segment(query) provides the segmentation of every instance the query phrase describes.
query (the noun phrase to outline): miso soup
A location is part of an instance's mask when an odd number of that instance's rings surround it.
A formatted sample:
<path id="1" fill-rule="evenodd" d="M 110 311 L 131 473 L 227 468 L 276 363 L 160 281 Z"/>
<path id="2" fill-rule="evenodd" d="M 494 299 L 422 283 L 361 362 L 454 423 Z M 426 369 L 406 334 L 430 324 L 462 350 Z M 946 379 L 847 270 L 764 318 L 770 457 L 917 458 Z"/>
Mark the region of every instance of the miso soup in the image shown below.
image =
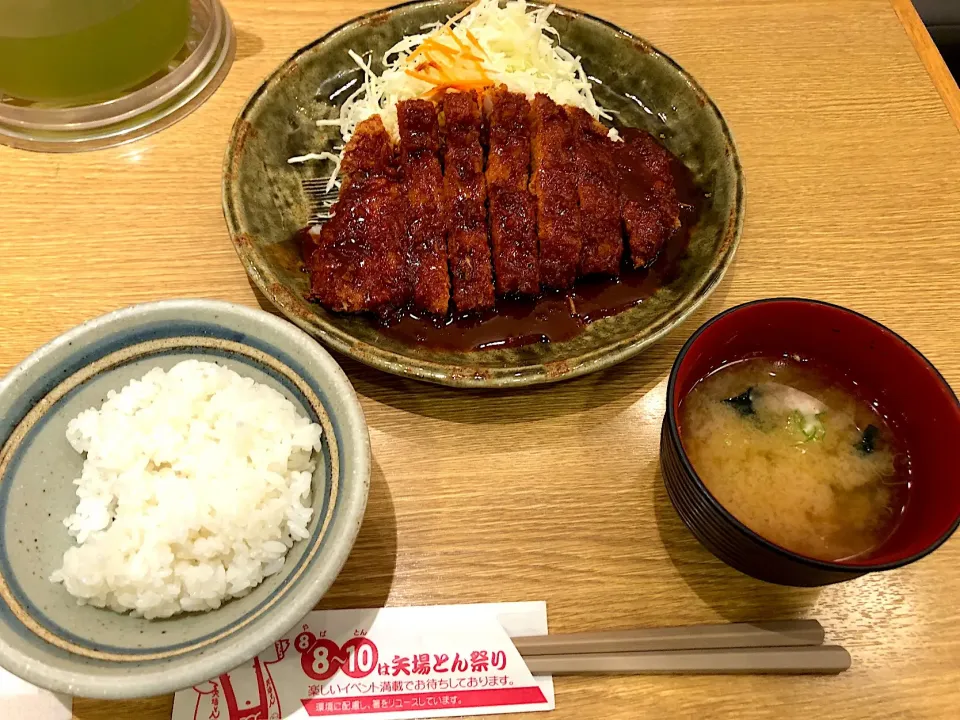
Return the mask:
<path id="1" fill-rule="evenodd" d="M 797 357 L 751 359 L 727 365 L 700 381 L 681 403 L 679 421 L 682 443 L 694 469 L 715 498 L 742 523 L 763 537 L 791 551 L 821 560 L 836 561 L 867 555 L 894 531 L 906 499 L 909 459 L 876 404 L 859 397 L 853 384 Z"/>

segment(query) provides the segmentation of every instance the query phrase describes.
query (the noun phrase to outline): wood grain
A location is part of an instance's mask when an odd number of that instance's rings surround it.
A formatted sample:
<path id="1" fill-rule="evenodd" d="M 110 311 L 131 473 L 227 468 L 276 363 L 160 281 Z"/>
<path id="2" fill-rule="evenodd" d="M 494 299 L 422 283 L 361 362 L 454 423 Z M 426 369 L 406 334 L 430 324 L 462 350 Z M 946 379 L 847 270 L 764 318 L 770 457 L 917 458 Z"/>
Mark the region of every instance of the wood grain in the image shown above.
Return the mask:
<path id="1" fill-rule="evenodd" d="M 928 72 L 933 83 L 956 124 L 960 129 L 960 92 L 957 82 L 935 44 L 911 0 L 890 0 L 893 7 L 917 53 Z"/>
<path id="2" fill-rule="evenodd" d="M 748 189 L 746 225 L 737 261 L 716 294 L 683 328 L 644 355 L 615 368 L 565 384 L 517 393 L 458 392 L 397 379 L 344 360 L 369 422 L 375 460 L 371 499 L 358 544 L 324 606 L 337 607 L 546 599 L 554 631 L 799 617 L 820 618 L 830 641 L 846 645 L 853 655 L 853 670 L 834 678 L 736 677 L 558 679 L 557 717 L 934 718 L 955 716 L 960 691 L 960 539 L 912 567 L 818 590 L 788 589 L 757 583 L 725 567 L 699 546 L 673 513 L 659 477 L 657 454 L 666 375 L 682 341 L 706 318 L 733 304 L 764 296 L 808 296 L 841 303 L 878 319 L 911 340 L 957 388 L 960 384 L 960 301 L 956 269 L 960 260 L 960 135 L 888 0 L 596 0 L 574 3 L 650 39 L 696 76 L 726 114 L 742 155 Z M 8 370 L 38 346 L 85 319 L 131 303 L 181 296 L 215 297 L 254 306 L 258 303 L 225 232 L 220 206 L 220 164 L 231 123 L 261 79 L 302 44 L 377 3 L 231 0 L 228 4 L 239 33 L 239 57 L 222 87 L 205 106 L 169 130 L 127 147 L 65 157 L 0 149 L 0 373 Z M 166 720 L 172 701 L 166 697 L 122 703 L 76 700 L 79 720 Z"/>

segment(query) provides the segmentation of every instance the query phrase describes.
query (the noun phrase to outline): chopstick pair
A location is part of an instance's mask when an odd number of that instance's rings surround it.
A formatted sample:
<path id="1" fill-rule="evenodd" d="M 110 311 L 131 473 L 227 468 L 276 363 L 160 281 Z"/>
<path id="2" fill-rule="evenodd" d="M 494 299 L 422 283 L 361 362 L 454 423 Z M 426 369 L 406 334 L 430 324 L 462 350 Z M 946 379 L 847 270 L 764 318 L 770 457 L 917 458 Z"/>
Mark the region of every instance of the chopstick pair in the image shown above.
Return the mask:
<path id="1" fill-rule="evenodd" d="M 824 645 L 824 629 L 816 619 L 757 623 L 738 623 L 684 627 L 625 630 L 514 638 L 513 642 L 533 675 L 608 674 L 835 674 L 850 668 L 850 654 L 842 647 Z"/>

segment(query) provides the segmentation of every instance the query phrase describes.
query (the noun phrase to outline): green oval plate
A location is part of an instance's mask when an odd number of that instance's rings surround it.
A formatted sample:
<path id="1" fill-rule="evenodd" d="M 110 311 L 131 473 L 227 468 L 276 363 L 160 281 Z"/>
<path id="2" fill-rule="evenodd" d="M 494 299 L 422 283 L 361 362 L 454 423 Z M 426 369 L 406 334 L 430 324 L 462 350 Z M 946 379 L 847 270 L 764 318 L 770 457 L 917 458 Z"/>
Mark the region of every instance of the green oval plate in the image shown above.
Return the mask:
<path id="1" fill-rule="evenodd" d="M 341 140 L 337 128 L 315 126 L 316 119 L 336 117 L 346 92 L 333 96 L 346 83 L 361 76 L 346 50 L 373 51 L 375 70 L 383 53 L 404 35 L 416 33 L 425 22 L 444 21 L 467 5 L 460 0 L 433 0 L 390 7 L 353 20 L 298 51 L 253 93 L 233 127 L 224 163 L 223 204 L 228 228 L 239 255 L 254 283 L 289 319 L 330 346 L 369 365 L 396 374 L 456 387 L 507 387 L 539 384 L 582 375 L 620 362 L 661 339 L 695 310 L 717 286 L 735 254 L 742 226 L 744 195 L 742 170 L 732 136 L 717 107 L 692 77 L 646 41 L 591 15 L 560 8 L 550 17 L 563 47 L 582 58 L 586 71 L 599 80 L 594 90 L 598 102 L 618 113 L 618 124 L 643 128 L 655 135 L 686 164 L 708 197 L 675 278 L 638 306 L 591 324 L 570 341 L 461 354 L 406 344 L 384 335 L 370 318 L 332 314 L 305 299 L 309 286 L 293 235 L 308 223 L 311 210 L 301 181 L 327 177 L 329 163 L 288 164 L 289 157 L 330 149 Z"/>

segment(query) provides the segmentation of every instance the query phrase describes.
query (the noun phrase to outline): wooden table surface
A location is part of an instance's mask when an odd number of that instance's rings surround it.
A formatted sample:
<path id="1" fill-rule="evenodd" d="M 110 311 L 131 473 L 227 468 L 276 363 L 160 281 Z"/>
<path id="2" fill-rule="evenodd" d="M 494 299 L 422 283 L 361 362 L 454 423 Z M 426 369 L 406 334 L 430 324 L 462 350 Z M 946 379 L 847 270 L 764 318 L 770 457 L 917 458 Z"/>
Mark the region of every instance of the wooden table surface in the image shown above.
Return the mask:
<path id="1" fill-rule="evenodd" d="M 722 285 L 699 312 L 659 346 L 613 369 L 565 384 L 512 393 L 467 393 L 398 379 L 343 359 L 369 422 L 374 460 L 369 509 L 353 554 L 322 606 L 331 608 L 545 599 L 553 631 L 814 616 L 853 654 L 853 669 L 839 677 L 643 677 L 558 679 L 556 718 L 793 717 L 956 718 L 960 684 L 960 537 L 912 567 L 822 589 L 789 589 L 755 582 L 726 567 L 701 547 L 678 521 L 663 488 L 656 460 L 667 373 L 682 342 L 703 321 L 730 305 L 766 296 L 793 295 L 825 299 L 864 312 L 907 337 L 960 388 L 960 136 L 924 64 L 955 108 L 958 95 L 905 0 L 894 2 L 919 43 L 916 50 L 889 0 L 593 0 L 572 3 L 650 39 L 696 76 L 726 115 L 742 156 L 748 190 L 746 222 L 738 257 Z M 258 305 L 227 235 L 220 207 L 220 164 L 231 123 L 262 78 L 300 46 L 380 1 L 226 0 L 239 36 L 238 57 L 223 86 L 203 107 L 170 129 L 126 147 L 76 155 L 39 155 L 0 147 L 0 372 L 6 372 L 42 343 L 88 318 L 134 303 L 172 297 L 207 297 Z M 119 703 L 75 700 L 75 716 L 83 720 L 160 720 L 170 717 L 171 696 Z"/>

